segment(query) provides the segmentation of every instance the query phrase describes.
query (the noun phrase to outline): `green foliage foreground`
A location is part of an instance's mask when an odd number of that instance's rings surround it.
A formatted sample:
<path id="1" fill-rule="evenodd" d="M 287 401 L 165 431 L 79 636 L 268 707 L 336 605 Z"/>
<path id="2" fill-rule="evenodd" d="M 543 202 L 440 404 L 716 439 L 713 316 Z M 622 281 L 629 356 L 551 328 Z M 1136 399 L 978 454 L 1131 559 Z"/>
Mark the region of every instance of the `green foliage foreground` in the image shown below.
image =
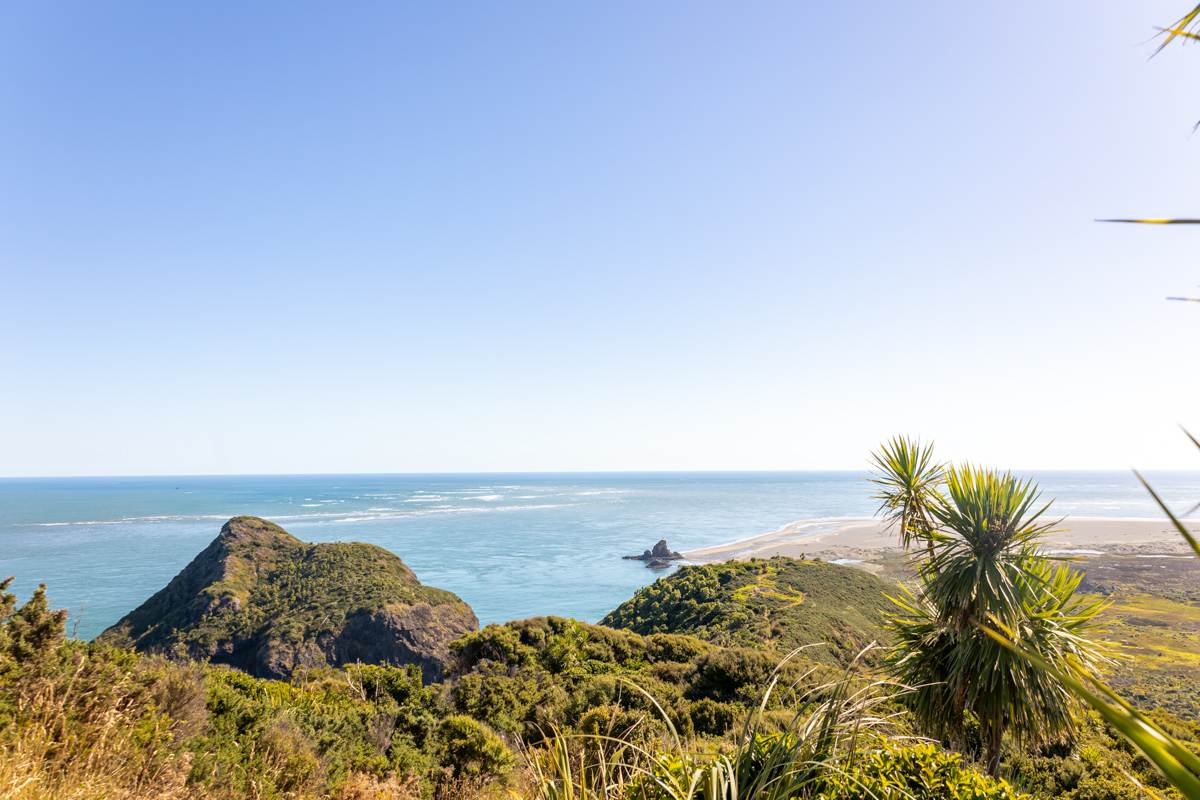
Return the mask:
<path id="1" fill-rule="evenodd" d="M 901 745 L 879 737 L 884 720 L 894 732 L 905 729 L 896 705 L 862 678 L 837 680 L 837 671 L 799 654 L 779 666 L 777 656 L 754 650 L 719 647 L 691 637 L 666 634 L 647 636 L 556 618 L 543 618 L 487 628 L 456 643 L 456 674 L 444 684 L 424 685 L 416 667 L 357 666 L 313 671 L 287 682 L 260 679 L 227 667 L 181 662 L 63 638 L 64 614 L 51 611 L 41 589 L 20 609 L 11 594 L 0 590 L 0 796 L 25 800 L 49 798 L 461 798 L 558 796 L 545 766 L 566 745 L 572 757 L 614 753 L 611 745 L 580 746 L 580 741 L 615 742 L 645 755 L 653 769 L 605 798 L 777 798 L 781 779 L 799 786 L 795 768 L 804 763 L 804 796 L 851 797 L 859 784 L 878 786 L 881 797 L 902 797 L 886 787 L 960 785 L 984 788 L 969 797 L 1009 797 L 1011 790 L 985 780 L 959 759 L 930 744 Z M 725 794 L 677 784 L 700 774 L 727 777 Z"/>
<path id="2" fill-rule="evenodd" d="M 851 670 L 804 696 L 778 725 L 765 712 L 780 676 L 777 672 L 735 744 L 715 754 L 698 754 L 687 749 L 671 728 L 668 750 L 650 750 L 639 746 L 629 734 L 573 737 L 558 735 L 531 759 L 541 800 L 847 800 L 851 798 L 1011 800 L 1022 796 L 1004 781 L 993 780 L 965 766 L 960 756 L 945 752 L 931 743 L 897 742 L 896 713 L 886 713 L 892 701 L 892 686 L 859 681 Z"/>

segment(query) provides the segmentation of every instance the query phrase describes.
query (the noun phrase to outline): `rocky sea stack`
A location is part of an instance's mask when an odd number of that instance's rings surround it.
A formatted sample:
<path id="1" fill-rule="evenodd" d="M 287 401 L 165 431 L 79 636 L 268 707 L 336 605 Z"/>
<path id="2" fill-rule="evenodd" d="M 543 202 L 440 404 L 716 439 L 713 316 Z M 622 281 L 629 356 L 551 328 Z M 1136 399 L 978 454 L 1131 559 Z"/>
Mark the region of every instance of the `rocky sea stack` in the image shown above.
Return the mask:
<path id="1" fill-rule="evenodd" d="M 451 641 L 479 627 L 471 607 L 451 592 L 423 585 L 397 556 L 377 546 L 360 543 L 305 544 L 268 520 L 246 516 L 229 519 L 215 540 L 162 589 L 98 637 L 104 643 L 173 656 L 181 656 L 234 666 L 258 677 L 287 678 L 298 669 L 322 666 L 340 666 L 355 662 L 419 666 L 427 683 L 441 679 Z"/>
<path id="2" fill-rule="evenodd" d="M 647 549 L 640 555 L 623 556 L 627 560 L 639 560 L 645 562 L 646 566 L 653 569 L 663 569 L 669 566 L 671 562 L 685 559 L 683 555 L 676 551 L 672 551 L 669 547 L 666 539 L 660 539 L 652 549 Z"/>

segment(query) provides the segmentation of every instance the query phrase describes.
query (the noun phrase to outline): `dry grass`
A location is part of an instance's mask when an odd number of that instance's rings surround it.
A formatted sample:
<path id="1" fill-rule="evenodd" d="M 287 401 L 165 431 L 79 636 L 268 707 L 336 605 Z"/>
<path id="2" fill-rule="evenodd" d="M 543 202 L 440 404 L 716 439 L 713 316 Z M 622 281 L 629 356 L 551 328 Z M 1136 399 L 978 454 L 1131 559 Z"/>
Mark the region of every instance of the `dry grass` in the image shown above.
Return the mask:
<path id="1" fill-rule="evenodd" d="M 205 726 L 204 671 L 196 665 L 177 665 L 144 657 L 121 664 L 79 649 L 64 655 L 58 650 L 41 665 L 25 665 L 20 674 L 5 679 L 0 718 L 0 800 L 212 800 L 216 798 L 311 800 L 420 800 L 424 796 L 417 781 L 352 774 L 330 793 L 316 777 L 319 759 L 296 730 L 280 723 L 266 735 L 265 773 L 246 790 L 222 792 L 219 788 L 188 785 L 192 757 L 183 740 Z M 436 800 L 486 800 L 487 794 L 465 783 L 442 786 Z M 308 772 L 297 760 L 312 760 Z"/>
<path id="2" fill-rule="evenodd" d="M 0 797 L 11 800 L 177 800 L 192 797 L 185 785 L 188 763 L 184 755 L 147 778 L 140 767 L 123 756 L 126 748 L 102 744 L 85 758 L 63 758 L 59 753 L 59 744 L 43 732 L 27 735 L 14 744 L 0 749 Z"/>
<path id="3" fill-rule="evenodd" d="M 167 800 L 185 796 L 184 786 L 189 766 L 188 756 L 171 748 L 170 720 L 153 709 L 147 689 L 134 671 L 112 669 L 112 664 L 93 659 L 83 651 L 71 653 L 53 653 L 14 682 L 9 699 L 13 707 L 13 723 L 0 734 L 0 797 L 16 800 L 155 797 Z"/>

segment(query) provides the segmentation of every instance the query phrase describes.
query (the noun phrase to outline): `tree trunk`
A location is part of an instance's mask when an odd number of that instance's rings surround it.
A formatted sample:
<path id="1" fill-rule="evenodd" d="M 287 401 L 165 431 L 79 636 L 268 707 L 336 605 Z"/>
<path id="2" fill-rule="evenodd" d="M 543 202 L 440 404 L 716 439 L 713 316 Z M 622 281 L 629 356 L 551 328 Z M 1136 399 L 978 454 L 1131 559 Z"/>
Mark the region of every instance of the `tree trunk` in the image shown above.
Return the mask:
<path id="1" fill-rule="evenodd" d="M 986 768 L 989 775 L 997 778 L 1000 764 L 1001 751 L 1004 729 L 1004 724 L 998 721 L 984 727 L 981 732 L 984 736 L 985 758 Z"/>
<path id="2" fill-rule="evenodd" d="M 966 746 L 964 728 L 966 707 L 967 687 L 966 683 L 960 683 L 955 690 L 952 725 L 952 748 L 966 755 Z"/>

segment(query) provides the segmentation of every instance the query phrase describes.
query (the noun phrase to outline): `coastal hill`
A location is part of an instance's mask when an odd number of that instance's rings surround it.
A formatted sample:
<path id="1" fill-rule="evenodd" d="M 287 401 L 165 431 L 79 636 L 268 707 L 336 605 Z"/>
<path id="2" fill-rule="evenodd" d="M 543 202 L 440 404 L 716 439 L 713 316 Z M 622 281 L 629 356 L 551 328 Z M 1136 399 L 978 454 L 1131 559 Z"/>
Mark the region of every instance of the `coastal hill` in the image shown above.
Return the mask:
<path id="1" fill-rule="evenodd" d="M 443 672 L 451 641 L 479 627 L 471 608 L 451 592 L 423 585 L 396 555 L 373 545 L 358 543 L 305 544 L 266 519 L 244 516 L 228 520 L 215 540 L 162 589 L 98 637 L 104 644 L 231 665 L 261 678 L 288 678 L 296 669 L 358 662 L 419 666 L 426 681 L 437 681 Z"/>
<path id="2" fill-rule="evenodd" d="M 685 567 L 643 589 L 607 615 L 600 624 L 644 634 L 663 633 L 690 634 L 718 645 L 786 650 L 819 642 L 826 646 L 807 649 L 806 656 L 819 661 L 847 663 L 867 644 L 888 640 L 883 620 L 891 605 L 885 596 L 892 589 L 886 582 L 863 570 L 820 561 L 775 557 Z"/>
<path id="3" fill-rule="evenodd" d="M 682 764 L 676 753 L 724 753 L 755 781 L 774 761 L 761 755 L 782 741 L 792 761 L 815 767 L 812 788 L 794 796 L 841 800 L 888 793 L 920 800 L 1025 800 L 1030 796 L 978 772 L 971 751 L 960 755 L 911 738 L 911 720 L 878 681 L 883 676 L 868 659 L 848 671 L 837 668 L 879 634 L 886 584 L 866 572 L 817 561 L 775 559 L 688 567 L 646 589 L 611 614 L 610 622 L 628 627 L 690 629 L 700 636 L 658 631 L 642 633 L 551 616 L 491 625 L 477 632 L 471 611 L 451 594 L 422 586 L 398 558 L 368 545 L 308 545 L 262 519 L 236 518 L 173 582 L 103 636 L 104 642 L 159 653 L 207 658 L 217 664 L 169 661 L 64 638 L 65 612 L 51 610 L 41 589 L 21 607 L 0 580 L 0 768 L 0 796 L 208 800 L 282 796 L 306 800 L 439 797 L 492 800 L 563 786 L 546 768 L 583 737 L 603 737 L 660 764 Z M 1078 745 L 1011 754 L 1011 779 L 1036 797 L 1093 800 L 1140 797 L 1127 776 L 1161 789 L 1166 784 L 1111 731 L 1093 719 L 1078 731 Z M 392 608 L 411 619 L 422 606 L 442 625 L 423 662 L 409 644 L 430 628 L 363 629 L 351 623 Z M 1142 676 L 1136 688 L 1152 704 L 1189 711 L 1185 673 Z M 809 748 L 824 730 L 853 732 L 855 750 L 847 754 Z M 1195 726 L 1160 707 L 1155 720 L 1196 745 Z M 1123 623 L 1127 631 L 1163 607 L 1142 600 Z M 289 682 L 251 676 L 301 667 L 313 666 Z M 834 643 L 836 649 L 812 648 L 782 663 L 784 649 L 816 642 Z M 1156 626 L 1152 645 L 1186 652 Z M 830 728 L 812 726 L 797 710 L 829 715 Z M 40 748 L 33 758 L 4 759 L 32 742 Z M 271 654 L 300 654 L 307 660 L 259 663 Z M 448 643 L 450 620 L 467 631 Z M 875 701 L 895 711 L 876 718 Z M 618 794 L 579 795 L 614 800 Z"/>

